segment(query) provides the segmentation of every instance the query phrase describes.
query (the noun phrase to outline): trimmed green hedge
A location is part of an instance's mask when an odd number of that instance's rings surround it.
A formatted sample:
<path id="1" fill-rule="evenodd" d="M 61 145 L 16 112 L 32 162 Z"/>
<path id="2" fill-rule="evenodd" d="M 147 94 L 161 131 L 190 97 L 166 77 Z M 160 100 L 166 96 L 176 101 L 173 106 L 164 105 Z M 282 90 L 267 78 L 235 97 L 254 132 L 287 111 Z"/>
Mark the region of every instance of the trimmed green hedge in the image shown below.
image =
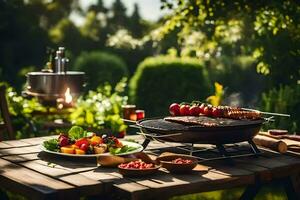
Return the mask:
<path id="1" fill-rule="evenodd" d="M 203 65 L 199 60 L 190 58 L 177 58 L 165 56 L 146 58 L 138 67 L 136 72 L 130 81 L 129 88 L 129 94 L 131 102 L 136 104 L 140 108 L 145 109 L 147 117 L 160 116 L 168 114 L 168 107 L 173 102 L 179 102 L 197 100 L 201 100 L 212 94 L 211 85 L 206 70 Z"/>
<path id="2" fill-rule="evenodd" d="M 113 54 L 104 52 L 96 51 L 90 52 L 83 52 L 76 60 L 74 65 L 74 69 L 80 71 L 85 71 L 87 79 L 88 86 L 87 84 L 87 89 L 94 90 L 100 85 L 107 82 L 114 86 L 124 77 L 128 77 L 128 70 L 126 65 L 124 61 L 119 57 Z"/>

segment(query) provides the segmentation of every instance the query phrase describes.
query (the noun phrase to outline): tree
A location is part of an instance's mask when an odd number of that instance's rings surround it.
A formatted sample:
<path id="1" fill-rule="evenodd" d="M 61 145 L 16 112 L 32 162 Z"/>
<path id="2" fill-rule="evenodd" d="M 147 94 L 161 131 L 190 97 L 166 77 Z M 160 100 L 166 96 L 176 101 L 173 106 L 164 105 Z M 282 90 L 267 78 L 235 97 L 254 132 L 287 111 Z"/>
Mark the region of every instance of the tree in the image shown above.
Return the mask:
<path id="1" fill-rule="evenodd" d="M 111 13 L 112 11 L 112 16 L 113 17 L 109 18 L 109 26 L 110 26 L 112 31 L 110 32 L 114 32 L 121 28 L 123 28 L 127 27 L 128 23 L 128 18 L 126 14 L 126 8 L 122 2 L 120 1 L 122 0 L 114 0 L 116 1 L 112 4 Z"/>
<path id="2" fill-rule="evenodd" d="M 214 57 L 216 58 L 221 55 L 232 57 L 240 55 L 247 55 L 255 58 L 257 71 L 262 74 L 267 75 L 271 80 L 270 84 L 276 85 L 283 84 L 295 84 L 300 78 L 300 72 L 299 68 L 300 58 L 300 27 L 299 23 L 300 13 L 300 1 L 287 0 L 281 1 L 261 1 L 257 0 L 251 1 L 239 0 L 231 1 L 221 0 L 217 1 L 187 0 L 161 0 L 163 4 L 162 8 L 171 10 L 169 18 L 165 20 L 164 25 L 158 28 L 151 37 L 155 41 L 159 41 L 167 35 L 175 30 L 179 30 L 178 36 L 178 40 L 182 50 L 181 55 L 195 56 L 208 61 Z"/>
<path id="3" fill-rule="evenodd" d="M 0 42 L 1 46 L 0 51 L 0 62 L 1 70 L 3 74 L 2 78 L 20 89 L 22 83 L 16 75 L 22 67 L 31 65 L 40 66 L 44 64 L 46 57 L 45 53 L 46 51 L 46 47 L 49 43 L 47 36 L 47 32 L 39 26 L 40 21 L 39 20 L 38 11 L 30 4 L 25 4 L 23 0 L 6 1 L 0 0 Z"/>
<path id="4" fill-rule="evenodd" d="M 94 11 L 96 13 L 102 13 L 106 14 L 108 11 L 108 9 L 104 6 L 103 1 L 104 0 L 97 0 L 96 4 L 91 5 L 88 10 L 90 13 L 90 11 Z"/>
<path id="5" fill-rule="evenodd" d="M 137 3 L 135 3 L 134 6 L 134 10 L 132 14 L 129 19 L 129 28 L 131 32 L 134 37 L 141 37 L 143 35 L 143 31 L 145 27 L 143 25 L 141 20 L 142 20 L 139 12 L 139 8 Z"/>

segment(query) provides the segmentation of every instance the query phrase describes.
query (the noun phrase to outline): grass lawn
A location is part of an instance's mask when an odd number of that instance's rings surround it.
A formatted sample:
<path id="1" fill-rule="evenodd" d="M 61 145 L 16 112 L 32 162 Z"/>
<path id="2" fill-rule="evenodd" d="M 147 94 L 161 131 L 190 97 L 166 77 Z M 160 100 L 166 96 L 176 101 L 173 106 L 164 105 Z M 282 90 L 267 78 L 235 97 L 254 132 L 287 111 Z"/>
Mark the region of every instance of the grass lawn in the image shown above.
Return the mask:
<path id="1" fill-rule="evenodd" d="M 244 188 L 237 188 L 228 190 L 223 190 L 208 192 L 195 194 L 179 196 L 171 198 L 170 200 L 234 200 L 239 199 L 244 190 Z M 269 185 L 262 188 L 259 192 L 255 199 L 256 200 L 287 200 L 287 196 L 286 195 L 283 187 L 273 184 L 275 185 Z"/>
<path id="2" fill-rule="evenodd" d="M 187 195 L 173 197 L 169 200 L 234 200 L 239 199 L 244 190 L 244 188 L 236 188 L 232 189 L 226 190 L 221 190 L 209 192 L 200 193 Z M 287 196 L 286 195 L 283 187 L 275 184 L 269 184 L 271 185 L 264 186 L 259 192 L 255 200 L 287 200 Z M 27 199 L 21 196 L 14 193 L 7 192 L 8 195 L 10 200 L 27 200 Z M 81 198 L 82 200 L 86 200 L 88 198 Z"/>

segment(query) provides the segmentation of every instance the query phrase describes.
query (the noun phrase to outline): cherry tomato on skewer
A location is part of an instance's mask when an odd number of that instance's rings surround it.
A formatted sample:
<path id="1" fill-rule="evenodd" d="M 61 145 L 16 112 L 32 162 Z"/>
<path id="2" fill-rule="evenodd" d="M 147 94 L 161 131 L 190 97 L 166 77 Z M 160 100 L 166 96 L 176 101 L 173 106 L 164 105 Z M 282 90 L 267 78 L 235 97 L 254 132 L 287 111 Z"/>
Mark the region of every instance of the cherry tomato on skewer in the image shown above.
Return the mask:
<path id="1" fill-rule="evenodd" d="M 190 111 L 190 106 L 185 104 L 184 104 L 180 106 L 180 115 L 183 116 L 189 116 L 190 114 L 189 109 Z"/>
<path id="2" fill-rule="evenodd" d="M 172 116 L 179 116 L 180 114 L 180 105 L 177 103 L 172 103 L 169 108 L 169 111 Z"/>

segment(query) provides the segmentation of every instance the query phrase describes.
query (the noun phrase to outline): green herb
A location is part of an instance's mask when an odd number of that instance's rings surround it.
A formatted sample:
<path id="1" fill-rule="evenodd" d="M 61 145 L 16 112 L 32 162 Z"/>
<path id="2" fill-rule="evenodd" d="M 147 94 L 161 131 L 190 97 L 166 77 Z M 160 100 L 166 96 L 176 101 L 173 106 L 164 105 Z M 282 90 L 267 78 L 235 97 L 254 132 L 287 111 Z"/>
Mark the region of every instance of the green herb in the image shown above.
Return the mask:
<path id="1" fill-rule="evenodd" d="M 56 164 L 49 162 L 48 161 L 47 166 L 54 168 L 55 168 Z"/>
<path id="2" fill-rule="evenodd" d="M 59 152 L 59 148 L 58 143 L 59 145 L 58 139 L 51 139 L 46 141 L 45 142 L 44 140 L 43 145 L 47 150 L 52 151 Z"/>
<path id="3" fill-rule="evenodd" d="M 109 152 L 114 155 L 125 153 L 133 151 L 137 149 L 139 147 L 127 146 L 129 145 L 125 145 L 121 148 L 117 148 L 111 147 L 109 148 Z"/>
<path id="4" fill-rule="evenodd" d="M 125 141 L 136 143 L 140 143 L 135 140 L 133 139 L 128 138 L 130 139 L 125 139 Z"/>

